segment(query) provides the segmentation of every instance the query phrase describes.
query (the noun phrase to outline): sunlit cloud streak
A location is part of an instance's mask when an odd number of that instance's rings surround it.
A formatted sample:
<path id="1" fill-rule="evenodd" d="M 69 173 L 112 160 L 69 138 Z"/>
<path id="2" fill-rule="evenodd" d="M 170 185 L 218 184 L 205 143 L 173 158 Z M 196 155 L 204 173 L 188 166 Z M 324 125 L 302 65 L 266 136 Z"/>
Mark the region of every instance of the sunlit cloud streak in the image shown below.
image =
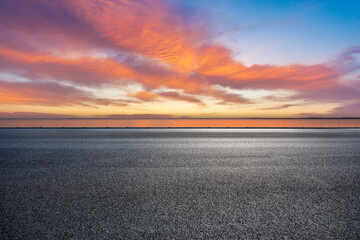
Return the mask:
<path id="1" fill-rule="evenodd" d="M 5 118 L 3 119 L 12 118 L 74 118 L 78 117 L 76 115 L 60 114 L 45 113 L 31 112 L 11 112 L 13 113 L 5 112 L 0 112 L 0 118 Z"/>
<path id="2" fill-rule="evenodd" d="M 96 98 L 90 95 L 88 92 L 82 91 L 76 88 L 61 85 L 57 83 L 51 82 L 8 82 L 0 81 L 0 102 L 3 104 L 27 104 L 31 105 L 54 106 L 69 106 L 74 104 L 92 108 L 96 105 L 108 105 L 110 104 L 119 106 L 123 106 L 127 104 L 127 102 L 115 100 Z"/>

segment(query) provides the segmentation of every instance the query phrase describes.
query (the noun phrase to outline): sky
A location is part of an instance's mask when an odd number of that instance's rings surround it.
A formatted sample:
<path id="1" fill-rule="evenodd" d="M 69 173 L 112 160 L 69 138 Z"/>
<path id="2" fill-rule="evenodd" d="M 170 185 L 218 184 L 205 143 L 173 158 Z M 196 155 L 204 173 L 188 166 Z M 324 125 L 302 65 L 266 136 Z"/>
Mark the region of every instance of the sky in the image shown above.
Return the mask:
<path id="1" fill-rule="evenodd" d="M 330 1 L 200 0 L 75 0 L 1 0 L 0 5 L 0 118 L 37 117 L 144 118 L 254 118 L 351 117 L 360 117 L 360 1 Z"/>

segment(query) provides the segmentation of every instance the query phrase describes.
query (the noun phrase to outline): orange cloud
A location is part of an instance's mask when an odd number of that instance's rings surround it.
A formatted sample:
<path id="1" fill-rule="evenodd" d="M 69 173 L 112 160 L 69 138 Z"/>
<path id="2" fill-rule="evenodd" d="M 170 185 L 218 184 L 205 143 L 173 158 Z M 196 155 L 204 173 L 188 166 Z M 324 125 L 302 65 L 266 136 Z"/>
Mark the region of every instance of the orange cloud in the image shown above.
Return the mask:
<path id="1" fill-rule="evenodd" d="M 147 91 L 139 91 L 141 92 L 136 92 L 133 96 L 144 101 L 154 100 L 158 98 L 158 95 Z"/>
<path id="2" fill-rule="evenodd" d="M 79 14 L 85 18 L 104 38 L 108 39 L 116 46 L 127 51 L 145 55 L 152 58 L 159 59 L 164 62 L 170 64 L 180 71 L 191 71 L 195 69 L 196 63 L 196 48 L 192 41 L 201 38 L 202 32 L 197 29 L 187 29 L 183 24 L 183 20 L 179 15 L 174 15 L 170 8 L 161 1 L 156 0 L 130 1 L 123 0 L 119 1 L 101 0 L 103 1 L 90 1 L 80 0 L 73 3 Z"/>
<path id="3" fill-rule="evenodd" d="M 81 105 L 89 107 L 93 105 L 107 105 L 111 104 L 121 106 L 125 105 L 129 102 L 118 100 L 112 100 L 97 98 L 86 92 L 72 87 L 61 85 L 57 83 L 41 82 L 15 82 L 15 83 L 0 81 L 0 100 L 1 104 L 12 104 L 52 106 L 58 106 Z"/>
<path id="4" fill-rule="evenodd" d="M 142 91 L 135 93 L 133 96 L 143 101 L 157 101 L 161 98 L 167 98 L 167 99 L 183 101 L 200 104 L 203 105 L 202 101 L 198 99 L 191 96 L 184 95 L 177 92 L 172 91 L 157 93 L 156 94 L 151 92 L 145 91 Z"/>
<path id="5" fill-rule="evenodd" d="M 326 86 L 334 83 L 338 75 L 335 70 L 324 65 L 307 66 L 303 65 L 280 66 L 266 66 L 256 65 L 247 67 L 233 59 L 230 50 L 224 47 L 212 44 L 201 44 L 207 40 L 205 31 L 201 29 L 185 29 L 184 21 L 180 16 L 176 15 L 161 1 L 141 1 L 135 2 L 119 1 L 123 4 L 116 4 L 112 1 L 93 1 L 89 4 L 85 4 L 81 1 L 76 2 L 78 9 L 85 17 L 103 36 L 111 41 L 116 46 L 131 52 L 144 55 L 150 58 L 158 59 L 174 68 L 176 72 L 183 73 L 180 84 L 176 84 L 178 78 L 174 77 L 165 85 L 177 88 L 184 89 L 188 85 L 200 79 L 188 77 L 189 73 L 196 73 L 206 77 L 206 82 L 211 83 L 241 87 L 281 88 L 288 89 L 302 89 Z M 146 76 L 145 82 L 154 82 L 153 78 Z"/>
<path id="6" fill-rule="evenodd" d="M 13 68 L 17 70 L 25 70 L 27 75 L 37 78 L 39 77 L 71 81 L 86 84 L 97 84 L 112 80 L 124 78 L 134 78 L 135 76 L 131 69 L 120 63 L 112 59 L 107 58 L 105 59 L 98 59 L 90 57 L 82 57 L 78 59 L 67 59 L 63 57 L 54 56 L 50 54 L 42 53 L 30 53 L 20 52 L 16 50 L 0 47 L 0 58 L 7 62 L 4 65 L 8 68 Z"/>
<path id="7" fill-rule="evenodd" d="M 0 112 L 0 118 L 74 118 L 78 117 L 74 115 L 62 114 L 47 113 L 29 112 L 13 112 L 11 113 L 7 112 Z"/>

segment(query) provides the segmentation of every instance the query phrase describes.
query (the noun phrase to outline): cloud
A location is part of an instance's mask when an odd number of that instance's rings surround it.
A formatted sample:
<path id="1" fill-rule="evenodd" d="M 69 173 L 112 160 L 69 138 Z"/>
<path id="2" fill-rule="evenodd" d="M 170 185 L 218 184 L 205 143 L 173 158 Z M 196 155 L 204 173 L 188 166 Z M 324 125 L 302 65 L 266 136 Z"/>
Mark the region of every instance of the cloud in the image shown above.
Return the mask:
<path id="1" fill-rule="evenodd" d="M 171 91 L 172 92 L 163 92 L 157 95 L 164 97 L 175 100 L 185 101 L 193 103 L 197 103 L 198 104 L 203 105 L 202 101 L 194 97 L 181 94 L 180 93 Z"/>
<path id="2" fill-rule="evenodd" d="M 344 73 L 350 73 L 359 69 L 360 69 L 360 60 L 355 56 L 360 55 L 360 46 L 355 46 L 350 48 L 345 51 L 335 60 L 333 64 L 341 71 Z"/>
<path id="3" fill-rule="evenodd" d="M 0 104 L 40 105 L 43 106 L 61 106 L 80 105 L 90 107 L 95 104 L 98 105 L 107 105 L 112 104 L 120 106 L 126 105 L 127 101 L 112 100 L 97 98 L 84 91 L 82 91 L 74 87 L 66 86 L 53 82 L 8 82 L 0 81 Z"/>
<path id="4" fill-rule="evenodd" d="M 262 110 L 279 110 L 289 108 L 294 106 L 298 106 L 295 104 L 283 104 L 283 105 L 272 107 L 262 108 Z"/>
<path id="5" fill-rule="evenodd" d="M 166 100 L 184 101 L 206 106 L 202 98 L 210 97 L 216 99 L 217 104 L 249 104 L 253 102 L 236 93 L 230 93 L 214 89 L 214 85 L 239 90 L 244 89 L 289 90 L 297 93 L 284 99 L 305 99 L 315 101 L 350 101 L 358 98 L 360 92 L 355 86 L 357 82 L 345 84 L 340 81 L 343 76 L 358 70 L 360 65 L 355 56 L 360 53 L 360 47 L 354 47 L 347 50 L 333 62 L 310 65 L 257 65 L 247 66 L 233 58 L 231 49 L 212 42 L 206 27 L 196 22 L 190 24 L 179 12 L 175 5 L 171 6 L 160 0 L 98 0 L 56 1 L 44 0 L 38 1 L 2 0 L 0 4 L 0 71 L 28 79 L 28 83 L 11 83 L 0 80 L 1 103 L 14 104 L 30 104 L 64 106 L 76 104 L 91 107 L 99 105 L 127 105 L 131 100 L 102 99 L 95 97 L 83 87 L 100 88 L 104 86 L 118 86 L 124 83 L 136 83 L 142 86 L 143 91 L 129 92 L 129 97 L 133 98 L 132 103 L 152 102 Z M 154 92 L 161 87 L 173 90 L 166 92 Z"/>
<path id="6" fill-rule="evenodd" d="M 11 112 L 13 113 L 7 112 L 0 112 L 0 118 L 73 118 L 77 117 L 75 115 L 61 114 L 48 113 L 30 112 Z"/>
<path id="7" fill-rule="evenodd" d="M 63 114 L 50 113 L 30 112 L 0 112 L 0 118 L 77 118 L 79 117 L 75 115 Z M 154 118 L 174 118 L 174 116 L 173 115 L 165 114 L 112 114 L 108 115 L 95 115 L 94 118 L 111 118 L 128 119 L 147 118 L 151 119 Z M 190 117 L 185 116 L 181 118 L 188 118 Z"/>
<path id="8" fill-rule="evenodd" d="M 129 119 L 146 118 L 171 118 L 174 116 L 167 114 L 113 114 L 109 115 L 97 115 L 97 117 L 106 118 L 114 118 Z"/>
<path id="9" fill-rule="evenodd" d="M 74 82 L 81 85 L 98 85 L 110 81 L 121 79 L 127 79 L 135 76 L 130 69 L 120 63 L 110 59 L 98 59 L 91 57 L 82 57 L 78 59 L 70 59 L 45 53 L 31 53 L 21 52 L 13 49 L 3 48 L 0 47 L 0 61 L 1 65 L 0 70 L 7 72 L 17 73 L 32 80 L 54 79 L 52 80 Z"/>
<path id="10" fill-rule="evenodd" d="M 340 107 L 333 109 L 333 111 L 328 115 L 339 117 L 360 117 L 360 101 L 358 101 L 356 102 L 350 103 Z"/>

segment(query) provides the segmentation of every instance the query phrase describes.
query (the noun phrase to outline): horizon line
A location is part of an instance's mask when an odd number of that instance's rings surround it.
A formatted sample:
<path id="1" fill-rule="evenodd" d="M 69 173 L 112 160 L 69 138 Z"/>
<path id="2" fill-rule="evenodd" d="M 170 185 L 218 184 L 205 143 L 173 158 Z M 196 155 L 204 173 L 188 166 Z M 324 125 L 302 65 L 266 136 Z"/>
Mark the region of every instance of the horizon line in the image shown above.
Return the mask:
<path id="1" fill-rule="evenodd" d="M 304 120 L 319 119 L 330 120 L 335 119 L 333 120 L 351 119 L 360 120 L 360 117 L 307 117 L 299 118 L 283 117 L 285 118 L 277 117 L 271 117 L 267 118 L 259 117 L 249 118 L 251 117 L 245 118 L 199 118 L 201 117 L 195 118 L 153 118 L 149 117 L 139 118 L 106 118 L 80 118 L 82 117 L 76 118 L 77 117 L 71 118 L 64 118 L 58 117 L 54 118 L 50 117 L 48 118 L 34 117 L 27 118 L 25 117 L 19 118 L 14 117 L 12 118 L 0 118 L 0 120 L 141 120 L 145 119 L 154 120 L 220 120 L 224 119 L 233 120 L 255 120 L 259 119 L 260 120 L 274 119 L 281 120 L 279 119 L 290 120 Z"/>

